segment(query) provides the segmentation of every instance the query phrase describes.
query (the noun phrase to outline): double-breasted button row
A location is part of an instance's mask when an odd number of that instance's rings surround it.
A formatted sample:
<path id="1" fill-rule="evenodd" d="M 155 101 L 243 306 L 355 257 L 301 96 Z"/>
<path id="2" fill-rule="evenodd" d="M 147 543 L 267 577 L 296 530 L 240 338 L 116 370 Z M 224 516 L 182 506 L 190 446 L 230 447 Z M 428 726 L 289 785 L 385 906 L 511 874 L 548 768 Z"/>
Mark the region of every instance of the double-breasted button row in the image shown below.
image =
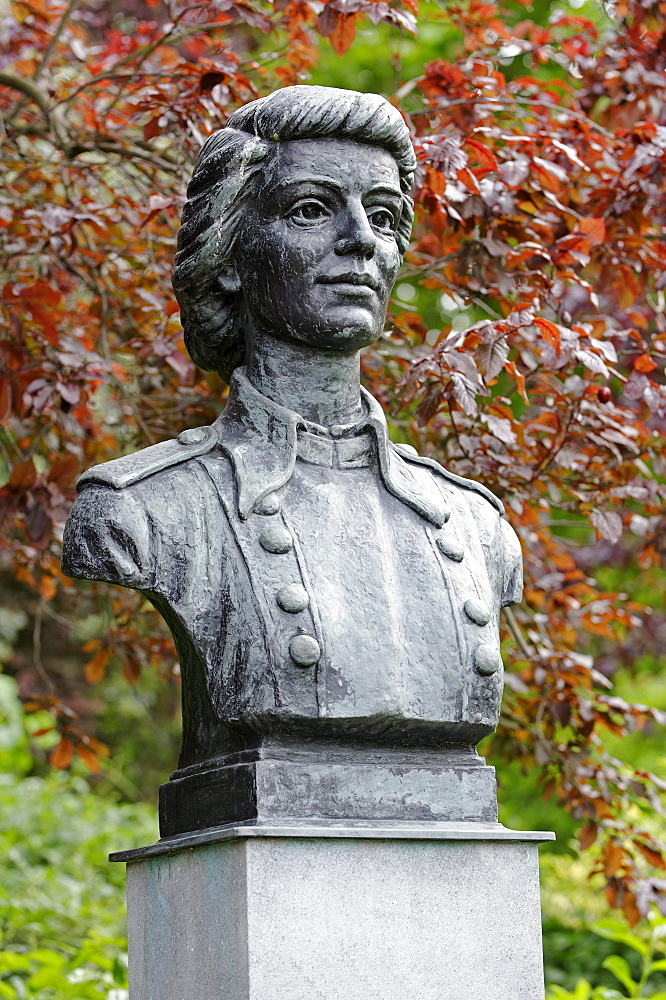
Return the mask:
<path id="1" fill-rule="evenodd" d="M 319 644 L 316 639 L 306 634 L 299 634 L 292 638 L 289 646 L 289 650 L 292 661 L 298 666 L 306 668 L 315 665 L 319 659 L 321 653 Z"/>
<path id="2" fill-rule="evenodd" d="M 501 667 L 502 663 L 500 652 L 495 646 L 481 642 L 476 648 L 474 652 L 474 665 L 478 673 L 484 676 L 489 676 L 495 673 Z"/>
<path id="3" fill-rule="evenodd" d="M 502 665 L 500 653 L 496 646 L 482 641 L 476 646 L 473 656 L 474 666 L 477 672 L 483 676 L 489 676 L 495 673 Z M 483 627 L 489 623 L 492 617 L 492 609 L 485 603 L 476 598 L 468 598 L 463 605 L 466 616 L 478 626 Z"/>
<path id="4" fill-rule="evenodd" d="M 489 676 L 495 673 L 501 666 L 501 657 L 498 649 L 489 643 L 480 642 L 474 650 L 473 661 L 476 671 L 483 676 Z M 488 604 L 476 598 L 469 598 L 464 602 L 463 609 L 467 618 L 476 625 L 484 628 L 492 619 L 492 609 Z M 464 550 L 456 538 L 450 535 L 442 534 L 437 537 L 436 542 L 438 548 L 443 555 L 455 562 L 460 563 L 464 557 Z"/>
<path id="5" fill-rule="evenodd" d="M 277 524 L 269 526 L 263 530 L 259 538 L 259 542 L 263 549 L 271 553 L 284 554 L 291 550 L 293 546 L 293 540 L 291 535 L 288 530 L 281 525 Z"/>
<path id="6" fill-rule="evenodd" d="M 483 626 L 487 625 L 491 618 L 491 609 L 485 604 L 475 598 L 469 598 L 463 605 L 465 613 L 470 620 L 479 626 Z"/>
<path id="7" fill-rule="evenodd" d="M 280 503 L 278 497 L 274 494 L 268 494 L 268 495 L 256 503 L 253 508 L 255 513 L 264 516 L 269 516 L 277 513 L 280 508 Z"/>
<path id="8" fill-rule="evenodd" d="M 212 432 L 212 427 L 197 427 L 184 430 L 179 434 L 177 439 L 180 444 L 190 446 L 198 445 L 208 440 Z"/>
<path id="9" fill-rule="evenodd" d="M 299 584 L 287 584 L 280 589 L 277 594 L 277 602 L 284 611 L 294 614 L 302 611 L 309 606 L 309 597 L 304 587 Z"/>
<path id="10" fill-rule="evenodd" d="M 311 636 L 299 633 L 292 638 L 289 645 L 289 653 L 294 664 L 307 669 L 317 663 L 321 654 L 319 643 Z M 293 547 L 293 539 L 291 533 L 281 524 L 270 524 L 261 531 L 258 542 L 265 551 L 276 554 L 287 554 Z M 302 585 L 293 583 L 282 586 L 276 594 L 276 601 L 281 609 L 290 614 L 296 614 L 306 609 L 309 605 L 309 595 Z M 278 513 L 280 506 L 279 500 L 275 494 L 270 494 L 255 505 L 254 512 L 263 516 L 270 516 Z"/>
<path id="11" fill-rule="evenodd" d="M 437 545 L 441 552 L 450 559 L 456 562 L 461 562 L 464 557 L 464 551 L 462 547 L 455 538 L 440 535 L 437 539 Z"/>

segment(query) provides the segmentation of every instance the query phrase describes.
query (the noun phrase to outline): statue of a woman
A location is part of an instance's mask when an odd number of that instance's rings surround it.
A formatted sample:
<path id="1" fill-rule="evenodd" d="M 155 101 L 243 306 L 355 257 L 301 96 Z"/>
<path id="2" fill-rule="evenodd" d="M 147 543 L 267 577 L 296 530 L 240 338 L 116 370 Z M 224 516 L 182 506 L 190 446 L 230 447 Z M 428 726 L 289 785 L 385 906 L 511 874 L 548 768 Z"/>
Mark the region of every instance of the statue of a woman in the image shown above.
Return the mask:
<path id="1" fill-rule="evenodd" d="M 496 724 L 503 685 L 497 620 L 501 606 L 516 603 L 521 595 L 521 550 L 498 499 L 478 483 L 458 478 L 411 448 L 390 443 L 383 411 L 359 383 L 359 352 L 381 336 L 389 294 L 409 239 L 413 216 L 410 192 L 416 162 L 408 131 L 398 111 L 377 95 L 300 85 L 277 92 L 239 110 L 202 148 L 188 190 L 173 277 L 190 356 L 201 366 L 230 381 L 229 403 L 214 424 L 91 469 L 82 476 L 64 537 L 63 571 L 74 577 L 106 581 L 142 592 L 165 618 L 177 645 L 183 684 L 183 740 L 179 769 L 163 789 L 162 832 L 166 835 L 240 819 L 260 820 L 277 798 L 291 815 L 393 816 L 397 792 L 376 787 L 387 761 L 407 770 L 417 760 L 462 761 L 471 772 L 483 764 L 472 749 Z M 447 818 L 422 789 L 418 817 Z"/>

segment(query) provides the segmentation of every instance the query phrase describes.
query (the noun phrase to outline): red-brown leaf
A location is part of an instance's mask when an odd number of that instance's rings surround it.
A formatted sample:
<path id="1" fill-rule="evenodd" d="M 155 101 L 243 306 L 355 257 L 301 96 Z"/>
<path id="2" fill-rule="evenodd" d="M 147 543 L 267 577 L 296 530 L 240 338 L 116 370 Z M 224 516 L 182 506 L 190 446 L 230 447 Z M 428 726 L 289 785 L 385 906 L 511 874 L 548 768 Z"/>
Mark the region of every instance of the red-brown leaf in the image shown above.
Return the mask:
<path id="1" fill-rule="evenodd" d="M 78 755 L 84 763 L 93 773 L 98 773 L 100 766 L 99 756 L 92 750 L 82 743 L 78 743 L 76 749 Z"/>
<path id="2" fill-rule="evenodd" d="M 578 834 L 578 838 L 582 849 L 587 849 L 596 841 L 597 837 L 598 829 L 596 824 L 591 822 L 586 825 Z"/>
<path id="3" fill-rule="evenodd" d="M 554 349 L 558 356 L 561 352 L 561 339 L 559 327 L 554 323 L 546 319 L 539 317 L 534 317 L 534 323 L 541 332 L 544 338 Z"/>
<path id="4" fill-rule="evenodd" d="M 356 26 L 357 16 L 355 13 L 349 14 L 344 14 L 340 13 L 335 27 L 329 37 L 330 42 L 337 55 L 342 56 L 350 47 L 354 40 L 356 33 Z"/>
<path id="5" fill-rule="evenodd" d="M 96 684 L 100 682 L 106 674 L 106 670 L 110 656 L 110 650 L 108 649 L 100 649 L 90 661 L 85 665 L 84 672 L 87 681 L 91 684 Z"/>
<path id="6" fill-rule="evenodd" d="M 604 872 L 607 877 L 612 877 L 618 870 L 624 859 L 625 853 L 623 847 L 614 841 L 610 841 L 604 848 L 603 856 Z"/>
<path id="7" fill-rule="evenodd" d="M 34 485 L 37 477 L 37 473 L 34 464 L 31 460 L 24 460 L 15 465 L 10 476 L 8 485 L 10 489 L 16 492 L 24 492 Z"/>
<path id="8" fill-rule="evenodd" d="M 72 742 L 63 735 L 58 744 L 51 753 L 49 758 L 52 766 L 58 769 L 66 769 L 72 761 L 74 748 Z"/>
<path id="9" fill-rule="evenodd" d="M 583 235 L 587 236 L 591 245 L 597 245 L 604 242 L 606 235 L 606 224 L 604 218 L 584 218 L 579 221 L 578 228 Z"/>
<path id="10" fill-rule="evenodd" d="M 74 455 L 70 454 L 64 454 L 56 459 L 50 469 L 48 475 L 48 480 L 58 485 L 62 490 L 72 486 L 80 465 L 78 458 Z"/>
<path id="11" fill-rule="evenodd" d="M 647 374 L 653 371 L 658 367 L 656 363 L 649 354 L 645 353 L 637 358 L 634 362 L 634 368 L 643 374 Z"/>
<path id="12" fill-rule="evenodd" d="M 145 124 L 143 128 L 143 135 L 145 142 L 156 136 L 161 134 L 163 128 L 159 125 L 160 121 L 161 115 L 156 115 Z"/>
<path id="13" fill-rule="evenodd" d="M 228 76 L 222 72 L 210 71 L 205 73 L 200 77 L 199 84 L 200 89 L 203 94 L 210 93 L 215 86 L 220 83 L 224 83 Z"/>
<path id="14" fill-rule="evenodd" d="M 486 172 L 499 171 L 499 164 L 492 150 L 483 144 L 472 139 L 467 139 L 465 144 L 473 150 L 476 157 L 480 164 L 485 168 Z"/>
<path id="15" fill-rule="evenodd" d="M 639 841 L 636 841 L 636 847 L 652 866 L 663 870 L 666 869 L 666 861 L 663 854 L 658 851 Z"/>
<path id="16" fill-rule="evenodd" d="M 122 671 L 124 677 L 130 684 L 134 684 L 139 680 L 141 672 L 141 666 L 136 658 L 128 654 L 123 662 Z"/>
<path id="17" fill-rule="evenodd" d="M 622 909 L 629 924 L 632 927 L 636 926 L 641 917 L 641 913 L 638 907 L 635 895 L 629 891 L 625 893 L 622 903 Z"/>

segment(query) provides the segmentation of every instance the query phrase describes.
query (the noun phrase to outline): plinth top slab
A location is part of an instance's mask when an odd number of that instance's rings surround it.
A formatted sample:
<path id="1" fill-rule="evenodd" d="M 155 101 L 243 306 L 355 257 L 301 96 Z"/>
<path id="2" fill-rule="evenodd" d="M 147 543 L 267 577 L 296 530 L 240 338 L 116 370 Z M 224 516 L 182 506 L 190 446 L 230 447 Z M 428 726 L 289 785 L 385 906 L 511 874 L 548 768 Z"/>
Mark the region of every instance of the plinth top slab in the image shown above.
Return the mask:
<path id="1" fill-rule="evenodd" d="M 113 862 L 137 862 L 151 857 L 238 838 L 264 837 L 317 839 L 328 838 L 402 840 L 429 840 L 542 842 L 555 841 L 556 835 L 549 831 L 515 831 L 496 823 L 410 823 L 349 821 L 342 823 L 319 822 L 314 821 L 285 824 L 231 824 L 161 840 L 155 844 L 130 850 L 112 853 L 108 859 Z"/>

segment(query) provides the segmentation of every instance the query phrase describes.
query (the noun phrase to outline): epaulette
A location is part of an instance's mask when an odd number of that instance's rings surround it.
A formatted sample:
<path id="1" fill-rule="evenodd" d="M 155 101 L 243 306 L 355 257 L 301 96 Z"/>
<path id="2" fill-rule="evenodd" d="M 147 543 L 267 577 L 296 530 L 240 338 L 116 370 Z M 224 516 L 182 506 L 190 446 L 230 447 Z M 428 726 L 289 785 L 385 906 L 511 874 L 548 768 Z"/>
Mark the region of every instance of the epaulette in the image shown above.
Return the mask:
<path id="1" fill-rule="evenodd" d="M 159 472 L 188 460 L 205 454 L 212 450 L 218 442 L 218 435 L 214 426 L 205 426 L 185 430 L 175 439 L 168 440 L 148 447 L 138 452 L 91 467 L 79 477 L 76 485 L 77 491 L 91 484 L 109 486 L 115 489 L 123 489 Z"/>
<path id="2" fill-rule="evenodd" d="M 435 460 L 420 456 L 412 446 L 403 444 L 393 444 L 394 449 L 398 452 L 403 459 L 429 468 L 450 482 L 462 488 L 476 492 L 483 497 L 498 511 L 500 515 L 504 515 L 505 511 L 502 501 L 497 497 L 486 487 L 478 482 L 455 475 L 442 466 Z"/>

